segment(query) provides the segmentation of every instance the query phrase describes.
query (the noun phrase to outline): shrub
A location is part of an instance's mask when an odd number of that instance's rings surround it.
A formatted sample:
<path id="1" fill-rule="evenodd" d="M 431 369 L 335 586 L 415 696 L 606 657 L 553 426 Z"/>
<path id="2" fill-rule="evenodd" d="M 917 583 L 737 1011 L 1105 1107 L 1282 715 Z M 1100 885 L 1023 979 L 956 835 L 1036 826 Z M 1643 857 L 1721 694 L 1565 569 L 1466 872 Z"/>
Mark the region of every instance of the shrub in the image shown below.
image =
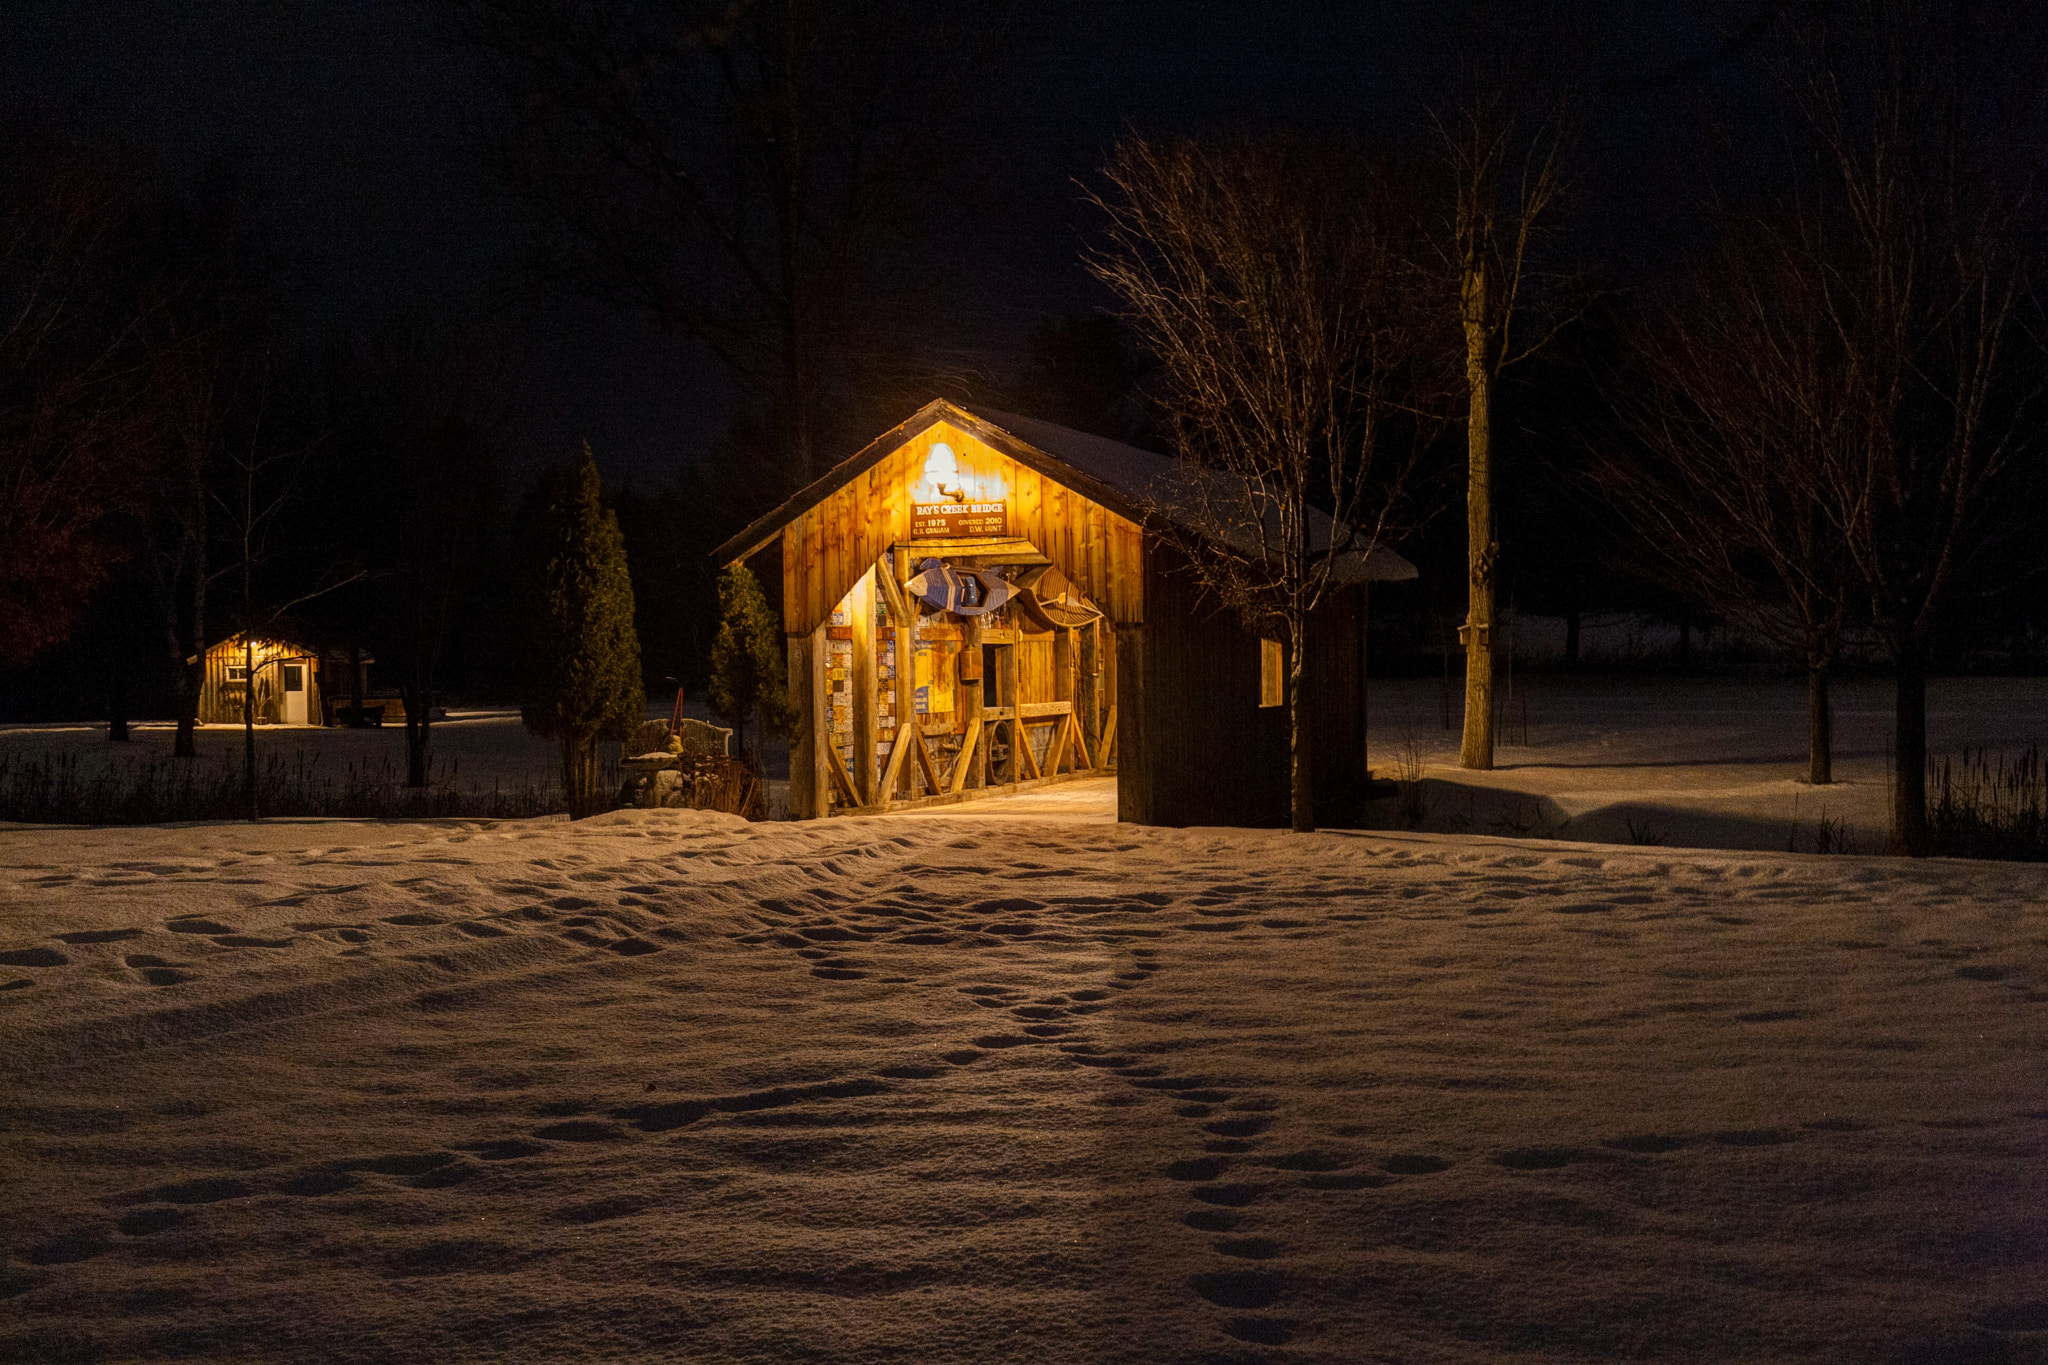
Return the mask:
<path id="1" fill-rule="evenodd" d="M 1930 760 L 1928 815 L 1933 855 L 2048 862 L 2048 773 L 2038 741 L 2014 758 L 1966 748 L 1958 759 Z"/>

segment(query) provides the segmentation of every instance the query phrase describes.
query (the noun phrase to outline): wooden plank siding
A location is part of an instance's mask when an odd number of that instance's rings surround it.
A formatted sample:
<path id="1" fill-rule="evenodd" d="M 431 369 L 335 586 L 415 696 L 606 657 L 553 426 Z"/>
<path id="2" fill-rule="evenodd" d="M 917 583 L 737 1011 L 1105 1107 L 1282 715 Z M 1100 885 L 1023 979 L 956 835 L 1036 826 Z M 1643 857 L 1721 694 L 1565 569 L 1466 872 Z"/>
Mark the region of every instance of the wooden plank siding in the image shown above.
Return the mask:
<path id="1" fill-rule="evenodd" d="M 288 643 L 258 638 L 254 643 L 254 659 L 258 669 L 255 716 L 258 723 L 280 724 L 283 690 L 280 664 L 289 661 L 303 665 L 308 725 L 324 724 L 321 688 L 322 663 L 315 651 Z M 238 637 L 215 644 L 207 651 L 196 719 L 205 724 L 238 724 L 243 721 L 244 683 L 229 678 L 229 669 L 243 667 L 245 651 Z M 346 667 L 341 670 L 343 691 L 346 696 Z"/>
<path id="2" fill-rule="evenodd" d="M 951 424 L 939 421 L 790 521 L 782 531 L 785 634 L 802 637 L 825 621 L 861 575 L 896 543 L 909 540 L 910 500 L 932 446 L 943 440 L 953 451 L 969 499 L 1008 502 L 1010 538 L 1029 541 L 1119 625 L 1144 620 L 1144 538 L 1138 525 L 992 448 Z"/>
<path id="3" fill-rule="evenodd" d="M 1149 618 L 1142 626 L 1117 632 L 1119 819 L 1141 824 L 1274 826 L 1288 823 L 1290 780 L 1287 707 L 1261 707 L 1260 640 L 1199 595 L 1195 578 L 1167 547 L 1156 546 L 1148 575 Z M 1307 723 L 1311 734 L 1312 780 L 1318 802 L 1358 790 L 1365 779 L 1364 714 L 1358 638 L 1360 587 L 1334 593 L 1311 621 Z"/>
<path id="4" fill-rule="evenodd" d="M 1021 417 L 996 416 L 1004 425 L 936 400 L 733 537 L 718 553 L 733 563 L 780 543 L 791 696 L 799 717 L 791 755 L 790 811 L 801 818 L 973 799 L 1089 772 L 1117 773 L 1119 820 L 1152 825 L 1286 825 L 1290 796 L 1289 708 L 1261 704 L 1261 641 L 1199 592 L 1197 576 L 1170 541 L 1141 527 L 1163 457 Z M 1332 593 L 1310 625 L 1304 713 L 1317 805 L 1338 818 L 1366 783 L 1365 582 L 1361 582 Z M 1050 563 L 1101 616 L 1077 627 L 1036 628 L 1072 618 L 1063 612 L 1001 609 L 989 617 L 926 615 L 901 590 L 927 554 L 967 567 Z M 1006 525 L 973 538 L 910 536 L 912 505 L 941 497 L 1005 504 Z M 937 442 L 950 447 L 957 475 L 943 496 L 926 486 L 924 468 Z M 1412 576 L 1413 568 L 1395 556 L 1372 577 Z M 924 660 L 925 713 L 916 712 L 918 660 Z"/>

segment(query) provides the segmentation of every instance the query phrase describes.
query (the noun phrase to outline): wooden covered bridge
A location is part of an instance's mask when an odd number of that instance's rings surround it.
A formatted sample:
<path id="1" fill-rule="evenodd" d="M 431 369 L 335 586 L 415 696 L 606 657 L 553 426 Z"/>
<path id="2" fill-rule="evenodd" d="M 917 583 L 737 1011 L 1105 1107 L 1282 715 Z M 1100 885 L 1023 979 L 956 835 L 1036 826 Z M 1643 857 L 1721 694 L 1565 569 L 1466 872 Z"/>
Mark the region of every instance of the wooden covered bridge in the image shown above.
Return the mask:
<path id="1" fill-rule="evenodd" d="M 1288 807 L 1287 747 L 1279 652 L 1206 602 L 1173 548 L 1147 527 L 1172 514 L 1173 460 L 1117 442 L 999 411 L 973 412 L 939 399 L 853 455 L 720 548 L 720 562 L 741 562 L 779 547 L 792 699 L 799 717 L 791 752 L 791 808 L 801 818 L 971 799 L 1095 773 L 1116 772 L 1120 820 L 1164 825 L 1284 823 Z M 1320 614 L 1309 664 L 1319 792 L 1363 780 L 1366 581 L 1414 577 L 1411 564 L 1379 549 L 1349 567 L 1348 584 Z"/>

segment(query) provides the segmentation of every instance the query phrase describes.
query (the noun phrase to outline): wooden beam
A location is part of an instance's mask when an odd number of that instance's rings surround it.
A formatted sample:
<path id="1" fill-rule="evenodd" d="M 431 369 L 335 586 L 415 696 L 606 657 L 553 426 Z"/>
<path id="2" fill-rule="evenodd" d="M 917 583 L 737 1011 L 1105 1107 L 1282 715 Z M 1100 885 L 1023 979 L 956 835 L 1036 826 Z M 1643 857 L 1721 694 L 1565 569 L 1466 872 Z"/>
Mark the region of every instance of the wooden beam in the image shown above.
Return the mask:
<path id="1" fill-rule="evenodd" d="M 1080 761 L 1079 765 L 1092 771 L 1097 765 L 1096 760 L 1089 750 L 1085 733 L 1081 727 L 1078 718 L 1070 717 L 1071 731 L 1076 752 Z"/>
<path id="2" fill-rule="evenodd" d="M 1053 671 L 1054 699 L 1072 704 L 1076 698 L 1075 678 L 1077 649 L 1074 629 L 1070 627 L 1057 630 L 1054 637 L 1054 662 Z"/>
<path id="3" fill-rule="evenodd" d="M 1012 564 L 1051 564 L 1051 559 L 1029 540 L 1012 538 L 983 537 L 973 538 L 903 542 L 901 547 L 906 554 L 942 557 L 957 565 L 980 567 L 989 563 Z"/>
<path id="4" fill-rule="evenodd" d="M 1078 629 L 1074 701 L 1084 743 L 1084 750 L 1092 754 L 1098 751 L 1101 718 L 1100 655 L 1100 624 L 1098 620 Z"/>
<path id="5" fill-rule="evenodd" d="M 952 776 L 950 790 L 957 793 L 967 788 L 968 782 L 980 744 L 983 728 L 982 718 L 978 712 L 969 720 Z"/>
<path id="6" fill-rule="evenodd" d="M 1104 731 L 1101 751 L 1105 767 L 1113 764 L 1111 756 L 1115 748 L 1118 723 L 1118 709 L 1116 703 L 1111 703 Z"/>
<path id="7" fill-rule="evenodd" d="M 1011 647 L 997 650 L 998 704 L 1008 709 L 1012 718 L 1010 727 L 1011 751 L 1009 766 L 1009 785 L 1014 787 L 1021 778 L 1022 764 L 1028 755 L 1024 732 L 1016 711 L 1019 695 L 1018 652 L 1013 631 Z"/>
<path id="8" fill-rule="evenodd" d="M 882 595 L 884 603 L 892 620 L 907 617 L 910 613 L 907 597 L 896 574 L 894 561 L 898 555 L 885 554 L 878 561 L 876 567 L 876 585 Z"/>
<path id="9" fill-rule="evenodd" d="M 879 803 L 877 760 L 878 733 L 875 606 L 876 574 L 872 565 L 854 584 L 846 599 L 851 637 L 849 684 L 853 785 L 860 798 L 857 804 L 867 806 Z"/>
<path id="10" fill-rule="evenodd" d="M 956 714 L 968 734 L 978 737 L 981 726 L 985 682 L 978 680 L 971 683 L 959 679 Z M 981 788 L 986 782 L 981 755 L 985 755 L 985 749 L 979 751 L 963 741 L 960 757 L 961 764 L 971 768 L 965 779 L 970 788 Z M 968 617 L 963 626 L 962 655 L 971 653 L 978 666 L 982 661 L 981 625 L 978 617 Z M 962 780 L 960 767 L 956 769 L 953 781 L 957 791 Z"/>
<path id="11" fill-rule="evenodd" d="M 891 748 L 889 772 L 901 777 L 884 778 L 876 800 L 883 805 L 901 795 L 907 796 L 914 781 L 910 767 L 897 759 L 904 740 L 906 726 L 914 728 L 916 720 L 914 705 L 914 633 L 917 605 L 903 589 L 899 575 L 907 557 L 900 550 L 881 556 L 875 567 L 876 583 L 882 594 L 891 625 L 893 652 L 891 688 L 897 736 Z"/>
<path id="12" fill-rule="evenodd" d="M 823 818 L 828 812 L 829 764 L 836 764 L 836 755 L 830 748 L 827 726 L 826 659 L 825 630 L 822 626 L 806 634 L 788 638 L 791 699 L 797 714 L 797 732 L 791 746 L 790 808 L 793 815 L 801 819 Z"/>
<path id="13" fill-rule="evenodd" d="M 1014 709 L 1015 715 L 1026 720 L 1036 720 L 1071 714 L 1073 710 L 1073 703 L 1066 701 L 1019 703 Z"/>
<path id="14" fill-rule="evenodd" d="M 940 793 L 946 789 L 938 777 L 937 770 L 923 736 L 921 727 L 914 726 L 912 732 L 918 765 L 923 777 L 925 789 L 928 795 Z"/>
<path id="15" fill-rule="evenodd" d="M 859 808 L 863 805 L 848 775 L 845 765 L 839 761 L 839 757 L 836 751 L 828 750 L 826 760 L 832 785 L 842 798 L 842 804 L 850 808 Z"/>
<path id="16" fill-rule="evenodd" d="M 1060 763 L 1065 756 L 1070 734 L 1074 723 L 1070 712 L 1062 716 L 1055 728 L 1053 738 L 1049 746 L 1043 775 L 1057 774 Z"/>
<path id="17" fill-rule="evenodd" d="M 1027 724 L 1020 718 L 1012 721 L 1013 744 L 1014 752 L 1012 771 L 1012 783 L 1021 779 L 1024 768 L 1028 767 L 1032 778 L 1044 776 L 1031 750 Z"/>
<path id="18" fill-rule="evenodd" d="M 883 774 L 879 787 L 879 796 L 874 804 L 883 809 L 887 809 L 897 795 L 897 786 L 906 755 L 913 746 L 912 739 L 915 733 L 915 721 L 898 725 L 886 769 Z"/>

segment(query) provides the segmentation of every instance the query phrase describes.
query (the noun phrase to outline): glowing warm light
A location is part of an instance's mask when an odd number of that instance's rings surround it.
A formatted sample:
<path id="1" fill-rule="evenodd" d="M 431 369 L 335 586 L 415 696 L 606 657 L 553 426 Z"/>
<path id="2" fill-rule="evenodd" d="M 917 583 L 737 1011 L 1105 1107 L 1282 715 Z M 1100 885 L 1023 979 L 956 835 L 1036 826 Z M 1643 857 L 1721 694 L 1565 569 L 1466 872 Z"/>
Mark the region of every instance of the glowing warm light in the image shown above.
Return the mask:
<path id="1" fill-rule="evenodd" d="M 943 495 L 952 496 L 958 491 L 959 475 L 956 457 L 950 446 L 943 442 L 937 442 L 932 446 L 924 466 L 923 475 L 925 484 Z"/>

